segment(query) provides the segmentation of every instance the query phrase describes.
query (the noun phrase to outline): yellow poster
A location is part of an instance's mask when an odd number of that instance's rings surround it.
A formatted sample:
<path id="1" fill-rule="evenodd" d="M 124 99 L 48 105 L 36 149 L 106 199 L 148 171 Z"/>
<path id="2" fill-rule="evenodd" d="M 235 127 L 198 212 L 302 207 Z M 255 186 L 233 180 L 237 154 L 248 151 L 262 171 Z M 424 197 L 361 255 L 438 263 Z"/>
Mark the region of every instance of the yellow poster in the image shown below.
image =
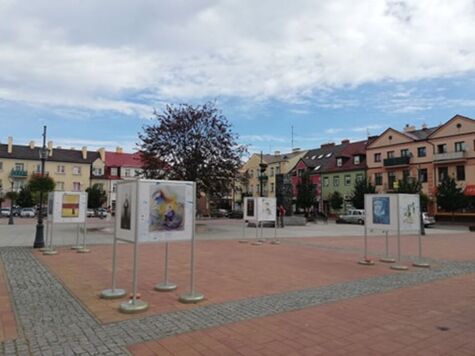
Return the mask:
<path id="1" fill-rule="evenodd" d="M 62 217 L 79 217 L 79 205 L 80 195 L 78 194 L 65 194 L 63 195 L 62 204 Z"/>

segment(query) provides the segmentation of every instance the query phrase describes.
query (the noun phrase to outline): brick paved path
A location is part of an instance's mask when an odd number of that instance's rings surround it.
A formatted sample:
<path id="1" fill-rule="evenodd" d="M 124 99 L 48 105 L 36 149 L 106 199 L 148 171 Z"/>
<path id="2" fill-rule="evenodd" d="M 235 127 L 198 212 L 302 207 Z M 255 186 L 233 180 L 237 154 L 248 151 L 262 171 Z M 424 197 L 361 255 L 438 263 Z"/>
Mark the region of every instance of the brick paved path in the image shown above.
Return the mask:
<path id="1" fill-rule="evenodd" d="M 198 305 L 192 309 L 169 312 L 142 318 L 101 325 L 58 281 L 33 255 L 30 248 L 1 248 L 0 253 L 6 272 L 20 327 L 19 336 L 16 340 L 2 343 L 1 354 L 10 355 L 74 355 L 128 355 L 127 346 L 181 334 L 185 332 L 220 326 L 235 322 L 260 318 L 366 295 L 376 294 L 404 287 L 417 285 L 475 272 L 475 263 L 442 261 L 432 269 L 380 276 L 314 288 L 203 306 Z"/>

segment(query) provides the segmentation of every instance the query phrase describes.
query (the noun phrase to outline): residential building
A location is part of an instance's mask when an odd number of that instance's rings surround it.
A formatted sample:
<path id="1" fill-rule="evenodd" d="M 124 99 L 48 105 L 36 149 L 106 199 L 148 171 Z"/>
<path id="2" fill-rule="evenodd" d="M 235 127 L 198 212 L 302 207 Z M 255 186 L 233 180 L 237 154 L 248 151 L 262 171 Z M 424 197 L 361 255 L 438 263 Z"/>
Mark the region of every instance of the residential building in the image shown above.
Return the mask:
<path id="1" fill-rule="evenodd" d="M 342 209 L 346 210 L 352 207 L 350 200 L 356 182 L 365 178 L 367 169 L 366 162 L 366 147 L 369 141 L 365 140 L 356 142 L 343 141 L 342 144 L 346 142 L 345 147 L 331 158 L 325 168 L 321 172 L 321 178 L 323 207 L 322 211 L 326 214 L 331 213 L 338 213 L 338 211 L 332 211 L 329 204 L 330 196 L 335 192 L 339 192 L 343 198 L 344 202 Z"/>
<path id="2" fill-rule="evenodd" d="M 64 149 L 60 147 L 53 147 L 53 142 L 49 141 L 47 147 L 47 159 L 45 163 L 45 173 L 54 179 L 56 186 L 55 190 L 76 191 L 84 191 L 89 187 L 90 183 L 91 172 L 96 169 L 99 169 L 105 165 L 98 152 L 89 151 L 83 146 L 81 150 L 69 149 Z M 13 184 L 13 190 L 18 191 L 27 184 L 29 177 L 33 174 L 41 173 L 40 149 L 33 140 L 27 145 L 17 145 L 13 144 L 13 138 L 9 136 L 7 144 L 0 144 L 0 186 L 4 194 L 12 189 L 11 184 Z"/>
<path id="3" fill-rule="evenodd" d="M 445 177 L 453 177 L 468 196 L 475 196 L 475 120 L 460 115 L 456 115 L 444 124 L 437 127 L 417 129 L 413 126 L 406 125 L 403 131 L 399 131 L 392 128 L 387 129 L 376 139 L 367 146 L 367 155 L 368 175 L 375 185 L 378 192 L 391 192 L 398 188 L 398 180 L 408 179 L 417 180 L 422 183 L 422 191 L 430 197 L 430 203 L 428 208 L 430 213 L 443 216 L 445 212 L 439 211 L 436 202 L 436 195 L 437 187 Z M 471 203 L 463 214 L 472 214 L 469 210 L 474 210 Z"/>

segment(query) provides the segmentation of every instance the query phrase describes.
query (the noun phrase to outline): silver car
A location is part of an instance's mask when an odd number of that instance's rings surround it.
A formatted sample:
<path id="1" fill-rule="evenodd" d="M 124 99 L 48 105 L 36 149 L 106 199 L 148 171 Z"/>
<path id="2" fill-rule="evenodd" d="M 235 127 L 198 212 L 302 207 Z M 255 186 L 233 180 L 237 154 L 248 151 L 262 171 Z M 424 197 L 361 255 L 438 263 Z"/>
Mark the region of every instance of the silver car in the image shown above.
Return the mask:
<path id="1" fill-rule="evenodd" d="M 351 209 L 345 214 L 341 215 L 337 217 L 336 223 L 351 223 L 363 225 L 365 221 L 365 211 L 361 209 Z"/>
<path id="2" fill-rule="evenodd" d="M 423 212 L 422 215 L 422 216 L 424 227 L 429 227 L 435 224 L 436 222 L 434 217 L 429 215 L 427 212 Z"/>

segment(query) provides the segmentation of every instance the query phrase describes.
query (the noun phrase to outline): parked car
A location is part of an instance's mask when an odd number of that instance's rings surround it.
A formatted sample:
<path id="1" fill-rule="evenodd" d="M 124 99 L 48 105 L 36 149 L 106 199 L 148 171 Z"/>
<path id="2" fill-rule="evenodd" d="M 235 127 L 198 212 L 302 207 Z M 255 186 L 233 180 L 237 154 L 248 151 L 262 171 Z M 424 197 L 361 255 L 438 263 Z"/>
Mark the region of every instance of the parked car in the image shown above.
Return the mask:
<path id="1" fill-rule="evenodd" d="M 106 218 L 108 213 L 107 214 L 107 210 L 104 208 L 99 208 L 95 210 L 95 216 L 101 218 Z"/>
<path id="2" fill-rule="evenodd" d="M 35 217 L 36 215 L 36 209 L 34 208 L 22 208 L 20 212 L 20 217 Z"/>
<path id="3" fill-rule="evenodd" d="M 210 214 L 212 218 L 213 217 L 216 218 L 227 217 L 229 215 L 229 211 L 225 209 L 213 209 Z"/>
<path id="4" fill-rule="evenodd" d="M 2 208 L 0 211 L 0 217 L 9 217 L 11 212 L 10 209 L 11 208 Z"/>
<path id="5" fill-rule="evenodd" d="M 228 217 L 234 219 L 242 219 L 243 217 L 243 211 L 239 210 L 234 210 L 229 213 Z"/>
<path id="6" fill-rule="evenodd" d="M 94 217 L 95 215 L 95 213 L 93 209 L 87 209 L 86 213 L 87 217 Z"/>
<path id="7" fill-rule="evenodd" d="M 424 227 L 429 227 L 435 224 L 435 222 L 436 222 L 434 217 L 429 215 L 427 212 L 423 212 L 422 215 L 422 216 Z"/>
<path id="8" fill-rule="evenodd" d="M 347 213 L 342 215 L 338 216 L 336 223 L 354 223 L 358 224 L 363 225 L 365 221 L 365 211 L 361 209 L 349 209 Z"/>

